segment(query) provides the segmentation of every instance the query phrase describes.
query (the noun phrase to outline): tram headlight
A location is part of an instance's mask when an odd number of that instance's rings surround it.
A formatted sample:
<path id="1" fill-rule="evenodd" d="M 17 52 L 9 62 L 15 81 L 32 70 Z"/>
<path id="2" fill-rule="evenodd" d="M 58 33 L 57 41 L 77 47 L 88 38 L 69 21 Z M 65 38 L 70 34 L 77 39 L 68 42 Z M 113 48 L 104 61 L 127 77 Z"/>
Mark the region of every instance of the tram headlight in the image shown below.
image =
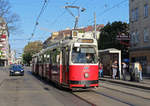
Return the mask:
<path id="1" fill-rule="evenodd" d="M 86 72 L 84 75 L 85 78 L 88 78 L 89 76 L 88 72 L 87 74 Z"/>

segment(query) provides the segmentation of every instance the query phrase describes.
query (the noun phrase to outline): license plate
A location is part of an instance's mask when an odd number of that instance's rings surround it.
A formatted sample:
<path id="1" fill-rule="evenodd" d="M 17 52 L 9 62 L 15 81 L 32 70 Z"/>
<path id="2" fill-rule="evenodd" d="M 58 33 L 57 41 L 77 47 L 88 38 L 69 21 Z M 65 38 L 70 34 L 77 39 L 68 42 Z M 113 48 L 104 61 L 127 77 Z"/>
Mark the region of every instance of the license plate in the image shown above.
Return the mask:
<path id="1" fill-rule="evenodd" d="M 15 74 L 20 74 L 20 72 L 15 72 Z"/>

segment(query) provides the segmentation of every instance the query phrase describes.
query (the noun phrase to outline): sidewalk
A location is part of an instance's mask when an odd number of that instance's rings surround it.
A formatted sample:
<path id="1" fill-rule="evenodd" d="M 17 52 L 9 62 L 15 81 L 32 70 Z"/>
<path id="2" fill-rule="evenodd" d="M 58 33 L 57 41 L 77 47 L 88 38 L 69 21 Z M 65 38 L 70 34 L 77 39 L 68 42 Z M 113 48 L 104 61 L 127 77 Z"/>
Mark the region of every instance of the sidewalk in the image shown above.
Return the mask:
<path id="1" fill-rule="evenodd" d="M 116 79 L 111 79 L 111 77 L 109 76 L 104 76 L 104 78 L 99 78 L 99 80 L 106 81 L 113 83 L 115 83 L 122 84 L 134 87 L 143 88 L 141 89 L 146 89 L 150 90 L 150 78 L 145 77 L 144 76 L 143 81 L 139 82 L 136 82 L 127 80 L 127 81 Z"/>

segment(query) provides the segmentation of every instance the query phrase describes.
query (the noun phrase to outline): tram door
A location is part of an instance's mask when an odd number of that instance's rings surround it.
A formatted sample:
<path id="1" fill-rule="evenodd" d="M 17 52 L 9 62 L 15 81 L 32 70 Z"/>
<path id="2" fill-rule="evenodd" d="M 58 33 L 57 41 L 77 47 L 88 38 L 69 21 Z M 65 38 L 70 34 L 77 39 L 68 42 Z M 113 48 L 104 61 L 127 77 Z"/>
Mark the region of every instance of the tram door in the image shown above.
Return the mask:
<path id="1" fill-rule="evenodd" d="M 69 80 L 68 82 L 69 78 L 69 53 L 68 48 L 64 48 L 62 51 L 62 79 L 63 83 L 64 83 L 68 84 Z"/>

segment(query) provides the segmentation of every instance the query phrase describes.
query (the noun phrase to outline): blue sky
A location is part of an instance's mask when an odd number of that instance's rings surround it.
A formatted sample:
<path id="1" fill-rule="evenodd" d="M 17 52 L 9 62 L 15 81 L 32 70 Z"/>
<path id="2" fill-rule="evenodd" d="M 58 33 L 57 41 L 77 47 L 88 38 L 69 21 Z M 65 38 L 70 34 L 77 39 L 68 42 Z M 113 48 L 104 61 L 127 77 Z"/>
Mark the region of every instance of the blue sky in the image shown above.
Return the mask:
<path id="1" fill-rule="evenodd" d="M 37 27 L 33 37 L 30 41 L 40 40 L 44 41 L 45 39 L 49 37 L 51 32 L 62 30 L 68 28 L 73 28 L 75 19 L 65 10 L 64 6 L 68 5 L 65 3 L 70 3 L 70 4 L 74 2 L 74 5 L 79 6 L 86 9 L 86 11 L 82 12 L 80 15 L 79 23 L 78 27 L 84 27 L 88 25 L 92 25 L 94 20 L 94 15 L 93 17 L 94 12 L 96 12 L 97 20 L 97 24 L 107 24 L 108 22 L 119 21 L 123 21 L 128 23 L 129 17 L 129 8 L 128 4 L 129 4 L 128 0 L 47 0 L 48 4 L 44 11 L 41 15 L 38 22 L 39 23 Z M 16 50 L 17 53 L 22 53 L 24 47 L 28 42 L 27 38 L 28 39 L 30 38 L 34 28 L 35 22 L 38 16 L 42 6 L 44 2 L 44 0 L 9 0 L 10 3 L 12 8 L 12 11 L 16 13 L 20 16 L 20 25 L 19 25 L 21 32 L 19 33 L 14 34 L 10 34 L 10 39 L 11 49 Z M 77 13 L 75 9 L 71 9 L 72 12 L 76 15 L 77 15 Z"/>

